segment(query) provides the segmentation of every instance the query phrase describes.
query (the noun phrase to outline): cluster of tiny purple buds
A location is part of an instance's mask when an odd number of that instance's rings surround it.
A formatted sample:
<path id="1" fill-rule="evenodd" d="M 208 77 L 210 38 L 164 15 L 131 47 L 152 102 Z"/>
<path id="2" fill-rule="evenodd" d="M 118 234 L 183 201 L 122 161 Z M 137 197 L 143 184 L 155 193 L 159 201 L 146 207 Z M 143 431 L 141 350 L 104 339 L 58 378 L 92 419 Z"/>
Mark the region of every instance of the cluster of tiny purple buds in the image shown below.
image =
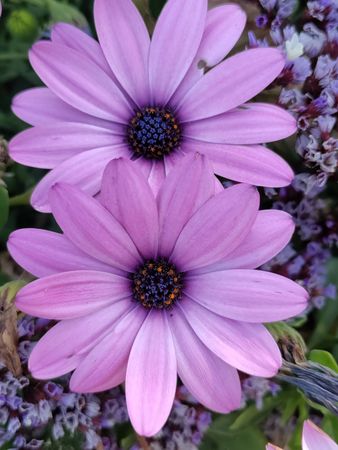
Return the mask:
<path id="1" fill-rule="evenodd" d="M 36 337 L 48 329 L 50 321 L 24 316 L 18 320 L 19 343 L 18 348 L 23 371 L 23 376 L 16 377 L 2 365 L 0 371 L 0 447 L 11 444 L 16 449 L 41 449 L 60 441 L 67 436 L 71 437 L 80 432 L 83 437 L 83 450 L 93 450 L 99 448 L 106 450 L 120 450 L 114 430 L 115 425 L 128 423 L 129 419 L 124 394 L 119 387 L 99 394 L 77 394 L 69 391 L 68 386 L 69 376 L 62 377 L 56 381 L 36 381 L 28 373 L 26 364 L 31 350 L 35 344 Z M 211 422 L 211 414 L 202 407 L 181 387 L 168 422 L 161 432 L 151 440 L 151 450 L 163 448 L 196 450 Z M 135 443 L 134 449 L 138 448 Z M 50 429 L 50 433 L 45 434 Z"/>
<path id="2" fill-rule="evenodd" d="M 332 0 L 308 1 L 307 6 L 307 18 L 302 30 L 297 30 L 290 22 L 290 17 L 295 12 L 296 4 L 293 0 L 283 1 L 272 1 L 260 0 L 262 14 L 256 18 L 256 26 L 266 29 L 269 33 L 264 39 L 256 39 L 254 32 L 249 32 L 249 47 L 267 47 L 271 41 L 284 50 L 287 58 L 287 64 L 274 84 L 282 87 L 279 103 L 286 108 L 297 118 L 298 128 L 298 134 L 296 144 L 296 151 L 304 160 L 306 166 L 319 186 L 324 186 L 330 176 L 334 176 L 337 171 L 338 163 L 338 140 L 332 136 L 332 131 L 335 127 L 338 102 L 338 68 L 337 64 L 338 48 L 338 33 L 336 25 L 338 14 L 337 3 Z"/>
<path id="3" fill-rule="evenodd" d="M 277 198 L 272 190 L 265 192 L 274 199 L 273 208 L 279 209 L 289 212 L 294 218 L 296 225 L 296 233 L 302 245 L 297 244 L 297 249 L 294 243 L 290 243 L 285 249 L 269 262 L 262 267 L 266 270 L 270 270 L 287 276 L 303 285 L 310 292 L 310 301 L 307 313 L 313 308 L 323 308 L 326 299 L 336 299 L 336 287 L 327 281 L 327 265 L 332 257 L 332 250 L 337 246 L 338 238 L 337 219 L 324 200 L 317 196 L 323 189 L 314 184 L 311 175 L 299 174 L 290 187 L 281 189 Z"/>

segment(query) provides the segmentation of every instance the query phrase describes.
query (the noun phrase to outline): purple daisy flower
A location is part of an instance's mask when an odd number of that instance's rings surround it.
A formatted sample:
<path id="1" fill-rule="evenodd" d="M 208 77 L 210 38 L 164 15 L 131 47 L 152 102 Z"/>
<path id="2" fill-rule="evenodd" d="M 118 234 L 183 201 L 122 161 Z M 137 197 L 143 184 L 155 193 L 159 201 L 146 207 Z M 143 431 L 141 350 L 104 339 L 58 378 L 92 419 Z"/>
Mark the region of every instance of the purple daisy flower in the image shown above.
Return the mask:
<path id="1" fill-rule="evenodd" d="M 188 155 L 166 178 L 156 199 L 145 177 L 134 163 L 122 158 L 111 161 L 104 172 L 100 200 L 91 197 L 69 184 L 56 184 L 50 191 L 50 202 L 53 214 L 64 234 L 32 229 L 17 230 L 10 236 L 8 247 L 12 257 L 28 271 L 40 278 L 21 289 L 16 300 L 17 308 L 29 314 L 48 319 L 60 320 L 37 344 L 30 355 L 29 368 L 35 378 L 48 379 L 57 377 L 75 369 L 69 384 L 74 392 L 96 392 L 111 388 L 125 381 L 128 411 L 134 427 L 140 435 L 153 435 L 163 426 L 171 410 L 176 388 L 177 372 L 184 384 L 197 400 L 213 410 L 225 413 L 238 408 L 241 402 L 240 382 L 237 369 L 256 376 L 269 377 L 276 374 L 281 364 L 281 356 L 275 341 L 261 323 L 285 319 L 303 312 L 307 303 L 307 293 L 301 286 L 279 275 L 254 269 L 278 253 L 290 240 L 294 227 L 292 216 L 280 211 L 259 211 L 259 194 L 254 186 L 239 184 L 215 194 L 215 184 L 211 166 L 204 156 Z"/>
<path id="2" fill-rule="evenodd" d="M 207 0 L 169 0 L 159 18 L 151 40 L 142 18 L 131 0 L 96 0 L 94 11 L 99 43 L 80 30 L 68 24 L 58 24 L 53 28 L 50 41 L 37 42 L 29 54 L 31 65 L 47 87 L 30 89 L 16 96 L 13 102 L 13 110 L 17 116 L 34 126 L 15 137 L 10 144 L 10 155 L 16 161 L 29 166 L 53 170 L 38 184 L 32 195 L 32 206 L 41 211 L 49 211 L 48 191 L 55 182 L 65 182 L 76 185 L 92 196 L 98 193 L 104 168 L 111 159 L 120 157 L 131 158 L 148 178 L 151 185 L 156 193 L 173 165 L 185 154 L 198 151 L 208 156 L 212 162 L 214 172 L 232 180 L 260 186 L 277 187 L 289 185 L 294 173 L 284 160 L 260 144 L 285 138 L 296 131 L 296 122 L 290 114 L 277 106 L 260 103 L 245 103 L 264 89 L 279 75 L 286 62 L 279 49 L 269 48 L 250 49 L 222 61 L 233 47 L 244 29 L 246 18 L 244 13 L 237 5 L 223 5 L 207 11 Z"/>

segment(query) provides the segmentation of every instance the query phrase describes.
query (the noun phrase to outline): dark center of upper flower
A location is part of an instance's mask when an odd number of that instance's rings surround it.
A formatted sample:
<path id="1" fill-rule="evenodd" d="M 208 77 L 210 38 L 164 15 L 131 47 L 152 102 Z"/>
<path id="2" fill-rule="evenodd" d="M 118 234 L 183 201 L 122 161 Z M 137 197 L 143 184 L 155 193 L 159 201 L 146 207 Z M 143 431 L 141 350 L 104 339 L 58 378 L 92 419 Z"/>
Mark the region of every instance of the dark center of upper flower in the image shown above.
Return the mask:
<path id="1" fill-rule="evenodd" d="M 161 159 L 179 147 L 181 139 L 181 129 L 177 120 L 169 108 L 151 107 L 146 107 L 136 113 L 136 115 L 130 120 L 127 131 L 128 142 L 135 156 L 141 156 L 147 159 Z"/>
<path id="2" fill-rule="evenodd" d="M 133 296 L 135 300 L 142 304 L 145 308 L 168 309 L 172 307 L 181 297 L 183 284 L 183 277 L 182 273 L 178 272 L 175 266 L 162 257 L 156 260 L 147 260 L 131 275 Z"/>

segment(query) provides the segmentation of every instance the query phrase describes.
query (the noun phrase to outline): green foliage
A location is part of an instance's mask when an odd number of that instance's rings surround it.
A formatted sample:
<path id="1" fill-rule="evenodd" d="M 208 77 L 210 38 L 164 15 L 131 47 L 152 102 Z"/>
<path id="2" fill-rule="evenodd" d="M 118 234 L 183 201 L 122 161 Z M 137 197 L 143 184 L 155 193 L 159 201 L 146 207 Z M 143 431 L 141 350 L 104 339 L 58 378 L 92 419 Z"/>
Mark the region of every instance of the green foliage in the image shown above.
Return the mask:
<path id="1" fill-rule="evenodd" d="M 314 349 L 310 353 L 309 358 L 311 361 L 319 363 L 333 370 L 338 373 L 338 366 L 337 362 L 332 354 L 327 351 Z"/>
<path id="2" fill-rule="evenodd" d="M 17 9 L 19 10 L 12 11 L 8 18 L 6 22 L 6 26 L 8 31 L 12 37 L 21 40 L 30 40 L 36 37 L 38 32 L 39 25 L 37 20 L 35 16 L 25 9 Z"/>
<path id="3" fill-rule="evenodd" d="M 0 229 L 4 227 L 8 219 L 9 209 L 9 198 L 7 189 L 3 186 L 0 186 Z"/>

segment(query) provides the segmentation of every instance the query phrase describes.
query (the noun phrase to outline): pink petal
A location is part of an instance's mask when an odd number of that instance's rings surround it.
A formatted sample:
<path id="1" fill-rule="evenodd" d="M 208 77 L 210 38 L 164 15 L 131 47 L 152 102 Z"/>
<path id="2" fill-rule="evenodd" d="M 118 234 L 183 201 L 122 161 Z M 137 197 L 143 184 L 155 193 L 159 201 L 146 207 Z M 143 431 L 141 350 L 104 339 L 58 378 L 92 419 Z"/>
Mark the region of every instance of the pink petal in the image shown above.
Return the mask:
<path id="1" fill-rule="evenodd" d="M 179 166 L 184 158 L 187 156 L 180 148 L 180 151 L 174 152 L 164 158 L 165 173 L 166 175 L 167 176 L 175 166 Z M 176 167 L 177 169 L 178 171 L 178 167 Z"/>
<path id="2" fill-rule="evenodd" d="M 57 23 L 52 27 L 51 38 L 54 43 L 66 46 L 78 51 L 89 58 L 111 77 L 113 74 L 98 42 L 86 33 L 75 26 L 68 23 Z"/>
<path id="3" fill-rule="evenodd" d="M 230 51 L 238 40 L 243 31 L 246 20 L 246 16 L 243 10 L 238 5 L 228 4 L 216 7 L 208 11 L 206 18 L 206 23 L 204 32 L 200 46 L 187 74 L 175 93 L 171 103 L 176 104 L 185 94 L 204 74 L 204 66 L 211 67 L 216 65 L 221 62 Z"/>
<path id="4" fill-rule="evenodd" d="M 269 444 L 266 446 L 266 450 L 283 450 L 279 447 L 275 446 L 271 444 Z"/>
<path id="5" fill-rule="evenodd" d="M 145 102 L 149 101 L 148 92 L 148 68 L 147 66 L 150 41 L 148 32 L 143 20 L 136 7 L 131 0 L 95 0 L 94 7 L 95 23 L 101 47 L 110 66 L 113 72 L 123 87 L 139 106 L 144 106 Z"/>
<path id="6" fill-rule="evenodd" d="M 276 106 L 262 103 L 248 103 L 238 108 L 220 115 L 209 118 L 188 123 L 184 127 L 184 135 L 188 137 L 208 142 L 231 144 L 256 144 L 275 141 L 285 138 L 295 133 L 297 129 L 296 122 L 292 115 L 283 109 Z"/>
<path id="7" fill-rule="evenodd" d="M 167 317 L 172 330 L 177 358 L 178 374 L 184 384 L 194 397 L 201 403 L 212 410 L 222 413 L 227 413 L 240 407 L 241 401 L 241 385 L 237 371 L 220 359 L 206 347 L 199 339 L 191 328 L 179 308 L 175 308 L 175 310 Z"/>
<path id="8" fill-rule="evenodd" d="M 125 378 L 127 365 L 129 354 L 135 338 L 138 333 L 147 314 L 146 310 L 141 307 L 136 307 L 126 315 L 120 319 L 106 336 L 90 352 L 81 362 L 72 376 L 70 382 L 70 389 L 75 392 L 98 392 L 110 389 L 122 383 Z"/>
<path id="9" fill-rule="evenodd" d="M 50 199 L 53 215 L 66 236 L 78 247 L 89 255 L 115 267 L 130 272 L 135 266 L 139 265 L 141 260 L 136 248 L 126 231 L 112 215 L 96 200 L 88 196 L 78 189 L 72 186 L 64 184 L 57 184 L 51 190 Z"/>
<path id="10" fill-rule="evenodd" d="M 95 149 L 118 144 L 123 144 L 124 137 L 113 133 L 107 129 L 88 124 L 78 123 L 55 123 L 50 125 L 34 127 L 24 131 L 15 136 L 10 142 L 9 147 L 9 151 L 12 158 L 19 163 L 32 167 L 45 168 L 53 168 L 64 161 L 84 151 Z M 122 134 L 122 126 L 120 132 Z"/>
<path id="11" fill-rule="evenodd" d="M 206 66 L 211 67 L 220 63 L 231 50 L 239 39 L 244 29 L 246 21 L 246 14 L 237 4 L 226 4 L 214 8 L 208 11 L 207 16 L 206 24 L 201 44 L 197 53 L 198 58 L 206 63 Z"/>
<path id="12" fill-rule="evenodd" d="M 112 272 L 112 267 L 101 262 L 83 252 L 69 241 L 64 235 L 45 230 L 35 229 L 21 229 L 13 232 L 10 236 L 7 244 L 9 252 L 14 260 L 27 271 L 37 277 L 43 277 L 60 272 L 79 270 L 94 270 L 106 272 Z"/>
<path id="13" fill-rule="evenodd" d="M 14 97 L 12 104 L 12 110 L 20 119 L 32 125 L 48 125 L 55 122 L 77 122 L 100 126 L 108 128 L 113 131 L 116 128 L 120 129 L 120 125 L 98 118 L 92 116 L 76 109 L 64 102 L 51 91 L 47 88 L 33 88 L 21 92 Z"/>
<path id="14" fill-rule="evenodd" d="M 41 278 L 30 283 L 21 289 L 16 297 L 16 304 L 17 308 L 28 314 L 44 318 L 57 320 L 77 318 L 91 313 L 111 304 L 126 298 L 130 293 L 130 281 L 126 278 L 110 273 L 86 270 L 80 270 L 68 272 L 60 273 Z"/>
<path id="15" fill-rule="evenodd" d="M 178 237 L 190 217 L 209 199 L 214 195 L 215 191 L 214 177 L 209 162 L 204 156 L 197 154 L 192 154 L 182 159 L 173 171 L 169 175 L 163 184 L 158 196 L 160 231 L 160 241 L 159 252 L 163 255 L 170 255 Z"/>
<path id="16" fill-rule="evenodd" d="M 148 315 L 141 328 L 135 340 L 131 350 L 127 368 L 126 381 L 126 397 L 129 416 L 133 426 L 137 433 L 143 436 L 152 436 L 160 430 L 168 418 L 174 399 L 177 379 L 176 370 L 176 356 L 172 337 L 165 313 L 152 310 Z"/>
<path id="17" fill-rule="evenodd" d="M 110 162 L 106 168 L 103 176 L 101 192 L 101 200 L 103 204 L 127 231 L 138 249 L 142 254 L 144 258 L 153 258 L 157 256 L 158 242 L 158 214 L 157 207 L 154 195 L 146 179 L 134 162 L 121 158 Z"/>
<path id="18" fill-rule="evenodd" d="M 210 71 L 197 82 L 184 98 L 179 109 L 179 114 L 182 119 L 187 122 L 211 117 L 228 111 L 244 103 L 252 98 L 268 86 L 279 74 L 283 68 L 285 63 L 285 59 L 280 50 L 271 48 L 255 48 L 237 54 L 229 58 Z"/>
<path id="19" fill-rule="evenodd" d="M 246 373 L 257 376 L 266 377 L 270 377 L 275 376 L 282 364 L 282 359 L 278 346 L 272 337 L 262 324 L 254 324 L 231 320 L 215 314 L 194 302 L 188 299 L 184 299 L 179 303 L 188 321 L 198 336 L 206 346 L 220 358 L 229 364 Z"/>
<path id="20" fill-rule="evenodd" d="M 189 276 L 186 280 L 185 294 L 205 307 L 218 314 L 234 320 L 238 320 L 246 322 L 271 322 L 288 319 L 301 313 L 307 307 L 308 295 L 304 288 L 285 277 L 276 274 L 258 270 L 242 269 L 234 269 Z"/>
<path id="21" fill-rule="evenodd" d="M 51 379 L 65 374 L 75 369 L 93 347 L 99 343 L 111 329 L 114 324 L 121 317 L 135 307 L 130 298 L 130 301 L 121 301 L 83 317 L 79 318 L 61 321 L 47 332 L 38 342 L 35 346 L 29 358 L 29 369 L 34 377 L 40 379 Z"/>
<path id="22" fill-rule="evenodd" d="M 338 445 L 326 434 L 312 422 L 309 420 L 305 420 L 303 428 L 303 433 L 302 442 L 303 450 L 338 450 Z"/>
<path id="23" fill-rule="evenodd" d="M 254 269 L 264 264 L 278 254 L 289 242 L 294 232 L 295 226 L 292 216 L 282 211 L 272 210 L 263 210 L 258 212 L 256 219 L 249 233 L 241 244 L 222 260 L 210 266 L 194 271 L 194 274 L 229 269 Z"/>
<path id="24" fill-rule="evenodd" d="M 75 186 L 77 186 L 90 195 L 94 195 L 98 193 L 100 189 L 103 172 L 108 162 L 117 157 L 126 155 L 127 150 L 124 145 L 116 145 L 108 147 L 91 150 L 81 153 L 63 162 L 46 175 L 37 185 L 34 190 L 31 199 L 31 203 L 36 210 L 43 212 L 50 212 L 49 193 L 50 189 L 55 183 L 62 182 L 70 183 Z"/>
<path id="25" fill-rule="evenodd" d="M 259 196 L 257 191 L 254 187 L 247 185 L 236 185 L 225 190 L 209 200 L 192 216 L 183 229 L 177 241 L 170 259 L 183 271 L 187 271 L 209 265 L 223 258 L 237 247 L 244 239 L 249 232 L 256 218 L 259 206 Z"/>
<path id="26" fill-rule="evenodd" d="M 78 109 L 84 112 L 103 119 L 114 121 L 120 123 L 127 123 L 132 113 L 131 106 L 114 82 L 100 67 L 95 64 L 88 58 L 77 51 L 66 46 L 45 41 L 40 41 L 34 45 L 29 55 L 31 64 L 36 72 L 45 84 L 57 95 L 63 100 Z"/>
<path id="27" fill-rule="evenodd" d="M 163 161 L 151 161 L 151 166 L 148 177 L 148 182 L 155 196 L 156 197 L 166 177 L 165 168 Z"/>
<path id="28" fill-rule="evenodd" d="M 205 0 L 169 0 L 164 7 L 156 25 L 151 42 L 149 58 L 149 65 L 150 87 L 154 103 L 163 105 L 169 100 L 184 77 L 190 66 L 195 56 L 201 41 L 204 29 L 207 10 L 207 1 Z"/>
<path id="29" fill-rule="evenodd" d="M 258 186 L 273 187 L 281 187 L 289 185 L 294 178 L 294 174 L 291 168 L 285 160 L 272 151 L 262 146 L 243 146 L 208 143 L 196 140 L 194 141 L 185 139 L 183 149 L 186 151 L 200 151 L 208 156 L 214 168 L 215 173 L 229 179 Z"/>

